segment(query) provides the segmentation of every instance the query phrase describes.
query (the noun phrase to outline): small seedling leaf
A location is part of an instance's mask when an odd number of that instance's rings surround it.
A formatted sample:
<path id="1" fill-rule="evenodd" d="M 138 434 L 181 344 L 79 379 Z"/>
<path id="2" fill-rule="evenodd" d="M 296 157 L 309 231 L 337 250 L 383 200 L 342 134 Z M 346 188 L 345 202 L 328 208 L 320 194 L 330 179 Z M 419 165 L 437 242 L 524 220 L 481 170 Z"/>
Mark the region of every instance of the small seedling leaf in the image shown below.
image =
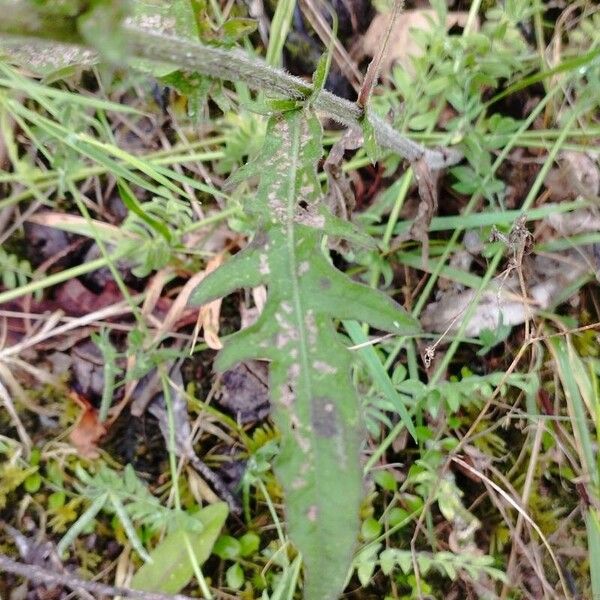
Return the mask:
<path id="1" fill-rule="evenodd" d="M 179 592 L 191 579 L 194 573 L 194 569 L 189 555 L 188 546 L 192 548 L 197 563 L 200 567 L 210 555 L 214 544 L 224 524 L 228 514 L 227 504 L 223 503 L 217 503 L 202 509 L 196 516 L 204 528 L 199 532 L 192 532 L 187 528 L 176 529 L 167 535 L 154 549 L 150 554 L 152 561 L 145 564 L 137 571 L 132 580 L 131 587 L 141 591 L 169 593 L 174 594 Z"/>

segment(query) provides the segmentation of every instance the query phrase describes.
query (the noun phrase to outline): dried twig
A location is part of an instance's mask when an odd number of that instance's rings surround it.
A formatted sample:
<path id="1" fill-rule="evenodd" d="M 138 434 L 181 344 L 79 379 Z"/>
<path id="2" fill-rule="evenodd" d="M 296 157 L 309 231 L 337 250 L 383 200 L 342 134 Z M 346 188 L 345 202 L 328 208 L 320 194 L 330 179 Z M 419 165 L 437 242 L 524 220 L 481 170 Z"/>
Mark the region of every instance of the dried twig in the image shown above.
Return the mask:
<path id="1" fill-rule="evenodd" d="M 364 109 L 368 104 L 370 97 L 379 77 L 379 73 L 388 47 L 389 38 L 398 17 L 402 11 L 404 6 L 404 0 L 395 0 L 394 4 L 387 28 L 384 37 L 377 53 L 369 64 L 357 101 L 358 106 Z"/>
<path id="2" fill-rule="evenodd" d="M 167 595 L 158 593 L 148 592 L 117 586 L 113 586 L 91 581 L 82 580 L 70 574 L 57 573 L 39 566 L 22 563 L 0 554 L 0 572 L 11 573 L 39 583 L 61 585 L 72 590 L 82 589 L 99 596 L 106 596 L 111 597 L 122 596 L 130 598 L 137 598 L 143 600 L 192 600 L 189 596 L 181 595 Z"/>
<path id="3" fill-rule="evenodd" d="M 0 400 L 4 405 L 6 410 L 9 415 L 13 425 L 17 431 L 19 438 L 29 453 L 33 445 L 32 441 L 18 415 L 8 391 L 0 379 Z"/>

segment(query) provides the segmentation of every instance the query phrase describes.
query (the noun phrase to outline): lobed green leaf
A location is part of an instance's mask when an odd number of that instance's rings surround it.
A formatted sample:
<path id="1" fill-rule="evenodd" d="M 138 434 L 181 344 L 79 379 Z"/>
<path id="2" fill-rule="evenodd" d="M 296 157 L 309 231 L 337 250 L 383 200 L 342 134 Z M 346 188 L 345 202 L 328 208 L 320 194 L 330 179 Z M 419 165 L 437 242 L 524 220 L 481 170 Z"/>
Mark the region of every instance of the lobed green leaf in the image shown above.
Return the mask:
<path id="1" fill-rule="evenodd" d="M 216 360 L 218 370 L 225 370 L 240 361 L 256 358 L 270 360 L 270 391 L 274 409 L 273 418 L 282 435 L 281 450 L 274 468 L 285 490 L 288 530 L 305 563 L 305 597 L 309 600 L 335 599 L 343 589 L 359 530 L 359 508 L 363 492 L 359 452 L 363 438 L 363 419 L 360 402 L 350 380 L 352 356 L 341 341 L 334 319 L 356 319 L 368 322 L 376 328 L 404 335 L 418 332 L 418 323 L 384 294 L 355 282 L 333 267 L 320 248 L 324 234 L 364 241 L 364 236 L 350 224 L 342 222 L 326 212 L 321 202 L 322 192 L 316 169 L 322 154 L 320 121 L 309 109 L 289 111 L 271 119 L 260 158 L 245 165 L 233 180 L 242 181 L 258 173 L 260 177 L 256 197 L 247 209 L 257 219 L 257 234 L 249 246 L 202 282 L 191 297 L 194 304 L 203 304 L 240 288 L 266 284 L 269 298 L 258 321 L 230 338 Z"/>

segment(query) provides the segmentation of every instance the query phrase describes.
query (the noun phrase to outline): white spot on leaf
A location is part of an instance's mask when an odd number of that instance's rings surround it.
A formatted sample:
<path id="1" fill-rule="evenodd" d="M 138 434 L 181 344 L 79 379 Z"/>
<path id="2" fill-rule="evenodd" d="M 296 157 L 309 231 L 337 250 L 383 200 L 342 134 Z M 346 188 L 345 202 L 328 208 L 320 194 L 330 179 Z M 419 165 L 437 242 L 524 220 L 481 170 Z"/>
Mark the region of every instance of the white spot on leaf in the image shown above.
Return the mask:
<path id="1" fill-rule="evenodd" d="M 313 362 L 313 368 L 318 372 L 324 375 L 332 375 L 338 372 L 336 368 L 323 361 L 317 360 Z"/>
<path id="2" fill-rule="evenodd" d="M 270 270 L 268 260 L 268 256 L 265 254 L 261 254 L 259 260 L 260 262 L 259 267 L 259 271 L 261 275 L 265 275 L 265 276 L 270 274 Z"/>
<path id="3" fill-rule="evenodd" d="M 310 265 L 308 261 L 304 261 L 302 262 L 301 262 L 298 268 L 298 276 L 303 276 L 309 270 L 310 266 Z"/>

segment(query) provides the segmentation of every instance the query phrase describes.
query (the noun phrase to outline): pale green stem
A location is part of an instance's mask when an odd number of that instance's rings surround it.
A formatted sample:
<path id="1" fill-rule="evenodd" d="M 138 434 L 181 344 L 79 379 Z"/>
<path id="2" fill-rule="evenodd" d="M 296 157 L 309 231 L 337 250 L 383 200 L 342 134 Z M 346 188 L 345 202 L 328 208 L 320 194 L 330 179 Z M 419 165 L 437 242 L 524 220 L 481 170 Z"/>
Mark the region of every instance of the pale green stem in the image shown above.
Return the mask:
<path id="1" fill-rule="evenodd" d="M 240 50 L 208 46 L 192 40 L 182 39 L 148 31 L 131 25 L 124 25 L 123 34 L 128 44 L 127 57 L 173 64 L 182 69 L 225 80 L 245 83 L 249 88 L 282 96 L 290 99 L 305 100 L 312 97 L 314 91 L 312 85 L 279 69 L 275 69 L 263 61 Z M 67 18 L 49 20 L 42 15 L 31 15 L 31 4 L 16 0 L 0 23 L 0 32 L 9 37 L 43 39 L 49 41 L 64 42 L 86 47 L 85 41 L 78 34 L 75 20 Z M 391 126 L 378 116 L 369 114 L 369 120 L 374 130 L 377 141 L 381 146 L 392 150 L 410 161 L 425 159 L 430 168 L 439 169 L 456 163 L 463 157 L 459 151 L 448 149 L 428 149 L 401 135 Z M 355 104 L 326 91 L 321 91 L 313 101 L 313 107 L 349 127 L 360 129 L 364 112 Z"/>
<path id="2" fill-rule="evenodd" d="M 160 374 L 167 416 L 168 436 L 167 444 L 169 457 L 169 462 L 171 474 L 171 482 L 173 493 L 175 507 L 179 512 L 181 509 L 181 503 L 179 487 L 175 433 L 175 426 L 172 397 L 167 374 L 165 372 L 164 365 L 160 365 Z"/>

